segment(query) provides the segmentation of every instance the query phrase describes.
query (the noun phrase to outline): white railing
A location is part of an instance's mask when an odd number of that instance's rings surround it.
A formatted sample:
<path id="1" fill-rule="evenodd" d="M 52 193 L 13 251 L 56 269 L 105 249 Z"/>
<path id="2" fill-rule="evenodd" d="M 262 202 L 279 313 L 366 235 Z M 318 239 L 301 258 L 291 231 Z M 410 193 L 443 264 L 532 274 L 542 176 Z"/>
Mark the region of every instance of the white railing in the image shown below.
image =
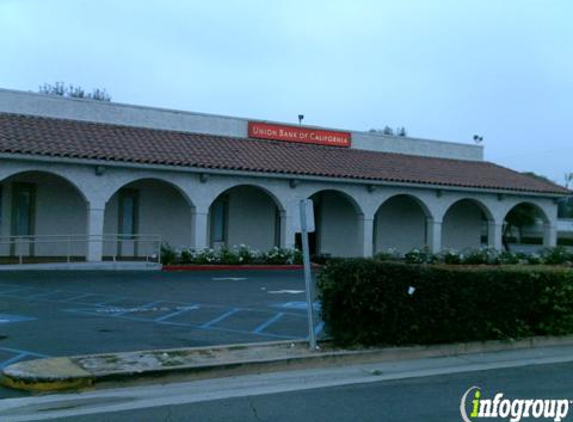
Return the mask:
<path id="1" fill-rule="evenodd" d="M 75 234 L 63 234 L 61 235 L 42 235 L 8 236 L 0 237 L 0 258 L 8 258 L 8 263 L 12 263 L 11 260 L 17 259 L 18 264 L 23 264 L 25 258 L 42 262 L 61 261 L 62 257 L 69 263 L 76 257 L 83 257 L 87 262 L 88 256 L 89 243 L 101 243 L 102 258 L 117 261 L 127 257 L 160 263 L 161 257 L 161 245 L 162 241 L 160 235 L 137 234 L 109 234 L 97 235 Z"/>

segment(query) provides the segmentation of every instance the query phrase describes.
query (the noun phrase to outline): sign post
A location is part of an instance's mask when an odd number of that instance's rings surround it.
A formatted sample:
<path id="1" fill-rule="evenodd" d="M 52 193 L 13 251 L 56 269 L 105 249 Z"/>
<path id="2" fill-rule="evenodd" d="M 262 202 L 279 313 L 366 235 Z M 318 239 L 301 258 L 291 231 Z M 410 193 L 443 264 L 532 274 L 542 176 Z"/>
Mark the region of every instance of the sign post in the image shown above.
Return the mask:
<path id="1" fill-rule="evenodd" d="M 317 347 L 314 329 L 313 301 L 312 294 L 312 284 L 309 249 L 308 236 L 309 231 L 314 231 L 314 217 L 312 200 L 300 200 L 300 228 L 302 241 L 304 274 L 306 295 L 308 319 L 309 337 L 309 342 L 310 350 L 316 350 Z"/>

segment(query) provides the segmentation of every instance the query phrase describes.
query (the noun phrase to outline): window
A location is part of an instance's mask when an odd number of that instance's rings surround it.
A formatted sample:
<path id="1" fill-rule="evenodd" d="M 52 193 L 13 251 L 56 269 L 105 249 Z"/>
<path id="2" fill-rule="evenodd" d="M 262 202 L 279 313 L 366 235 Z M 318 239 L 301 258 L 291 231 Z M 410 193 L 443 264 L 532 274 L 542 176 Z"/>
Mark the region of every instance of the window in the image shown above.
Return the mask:
<path id="1" fill-rule="evenodd" d="M 11 227 L 10 231 L 12 236 L 31 236 L 35 234 L 36 191 L 36 185 L 29 183 L 13 183 L 12 188 L 11 217 Z M 19 247 L 17 251 L 16 242 L 10 244 L 10 255 L 14 256 L 18 251 L 23 252 Z M 28 252 L 30 256 L 34 256 L 35 252 L 34 242 L 29 242 Z"/>
<path id="2" fill-rule="evenodd" d="M 275 233 L 274 240 L 275 246 L 280 247 L 281 241 L 281 213 L 278 207 L 276 207 L 275 214 L 275 228 L 274 226 Z"/>
<path id="3" fill-rule="evenodd" d="M 35 227 L 36 193 L 36 187 L 34 184 L 26 183 L 13 183 L 12 205 L 11 232 L 13 236 L 29 236 L 34 235 Z"/>
<path id="4" fill-rule="evenodd" d="M 138 234 L 138 212 L 139 198 L 138 191 L 133 189 L 124 189 L 120 191 L 119 200 L 118 234 L 133 235 Z"/>
<path id="5" fill-rule="evenodd" d="M 225 196 L 219 198 L 215 201 L 211 207 L 211 223 L 210 221 L 211 229 L 211 240 L 212 244 L 217 243 L 222 243 L 226 242 L 227 234 L 227 227 L 228 205 L 228 198 Z"/>

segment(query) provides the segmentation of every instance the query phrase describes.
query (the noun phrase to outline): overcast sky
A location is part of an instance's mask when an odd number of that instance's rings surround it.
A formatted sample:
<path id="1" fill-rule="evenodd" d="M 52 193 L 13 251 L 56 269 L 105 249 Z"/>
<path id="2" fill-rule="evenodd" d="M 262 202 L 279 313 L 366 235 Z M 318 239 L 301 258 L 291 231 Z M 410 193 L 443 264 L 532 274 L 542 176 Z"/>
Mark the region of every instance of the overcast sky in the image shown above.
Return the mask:
<path id="1" fill-rule="evenodd" d="M 64 81 L 90 89 L 106 88 L 114 101 L 295 123 L 300 112 L 306 115 L 305 123 L 353 130 L 405 126 L 411 136 L 470 143 L 475 133 L 484 136 L 486 159 L 522 171 L 535 171 L 563 184 L 564 173 L 573 171 L 573 23 L 573 0 L 455 0 L 243 1 L 49 0 L 0 0 L 0 87 L 34 91 L 44 82 Z"/>

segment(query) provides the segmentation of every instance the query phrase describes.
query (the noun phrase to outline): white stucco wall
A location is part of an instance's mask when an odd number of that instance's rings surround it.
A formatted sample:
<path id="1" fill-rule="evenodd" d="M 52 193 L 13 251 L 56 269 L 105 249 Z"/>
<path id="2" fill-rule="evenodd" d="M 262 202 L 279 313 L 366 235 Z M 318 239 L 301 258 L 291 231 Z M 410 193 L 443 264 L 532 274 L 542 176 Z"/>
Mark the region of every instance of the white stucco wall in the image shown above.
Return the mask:
<path id="1" fill-rule="evenodd" d="M 432 186 L 392 184 L 360 181 L 299 178 L 294 184 L 292 176 L 236 173 L 201 175 L 194 169 L 115 165 L 111 163 L 103 163 L 105 172 L 95 172 L 95 162 L 70 162 L 60 158 L 32 159 L 0 158 L 0 183 L 5 184 L 16 174 L 32 171 L 57 174 L 78 188 L 78 201 L 59 198 L 68 190 L 59 186 L 51 186 L 44 190 L 50 193 L 44 198 L 40 190 L 38 198 L 46 209 L 42 215 L 47 216 L 37 227 L 39 232 L 86 233 L 86 224 L 91 234 L 113 233 L 117 232 L 117 209 L 113 196 L 121 188 L 137 180 L 160 179 L 166 182 L 157 188 L 150 185 L 140 187 L 145 191 L 141 199 L 140 234 L 158 234 L 175 246 L 192 246 L 200 248 L 209 246 L 208 215 L 209 207 L 220 194 L 238 186 L 255 185 L 273 194 L 281 211 L 281 246 L 293 246 L 295 236 L 292 222 L 296 215 L 293 211 L 301 199 L 312 197 L 314 193 L 331 190 L 337 192 L 324 209 L 324 228 L 321 234 L 322 252 L 334 255 L 370 255 L 373 238 L 372 222 L 379 207 L 392 197 L 405 194 L 415 197 L 424 204 L 429 216 L 428 241 L 436 252 L 445 247 L 462 249 L 479 246 L 481 224 L 478 207 L 449 216 L 445 214 L 452 205 L 464 199 L 478 201 L 488 212 L 494 247 L 501 248 L 501 230 L 503 219 L 509 210 L 521 202 L 535 203 L 545 215 L 546 244 L 553 244 L 557 230 L 557 206 L 554 197 L 512 192 L 504 193 L 473 189 L 437 188 Z M 261 201 L 241 195 L 242 205 L 235 205 L 237 224 L 243 234 L 231 233 L 230 243 L 251 243 L 262 250 L 274 245 L 274 208 L 270 199 Z M 3 235 L 9 235 L 10 194 L 8 189 L 3 189 L 2 218 L 0 225 Z M 246 236 L 263 236 L 265 241 L 252 240 Z M 46 179 L 44 173 L 33 180 L 42 183 Z M 95 260 L 101 253 L 97 250 L 90 249 Z M 92 216 L 88 225 L 85 221 L 87 212 Z M 351 198 L 356 208 L 342 198 Z M 165 187 L 177 185 L 177 190 Z M 148 218 L 145 208 L 150 206 Z M 250 218 L 254 211 L 256 218 Z"/>
<path id="2" fill-rule="evenodd" d="M 452 206 L 447 212 L 444 217 L 442 225 L 442 245 L 444 249 L 462 250 L 468 248 L 479 248 L 481 245 L 481 236 L 484 223 L 481 210 L 477 205 L 467 201 L 461 201 Z"/>
<path id="3" fill-rule="evenodd" d="M 384 252 L 390 248 L 394 248 L 399 252 L 404 253 L 409 251 L 414 248 L 420 248 L 426 246 L 426 216 L 420 205 L 410 198 L 405 196 L 399 196 L 390 199 L 382 205 L 376 215 L 375 240 L 375 252 Z"/>
<path id="4" fill-rule="evenodd" d="M 229 203 L 228 208 L 228 221 L 227 242 L 229 247 L 237 246 L 243 244 L 255 249 L 266 251 L 275 246 L 275 229 L 277 208 L 272 198 L 260 189 L 248 186 L 240 186 L 228 192 Z"/>
<path id="5" fill-rule="evenodd" d="M 144 180 L 126 185 L 125 188 L 138 190 L 139 200 L 139 233 L 147 235 L 160 235 L 162 241 L 176 248 L 189 247 L 191 240 L 191 207 L 181 194 L 173 187 L 164 182 L 153 180 Z M 119 192 L 116 192 L 108 202 L 105 208 L 104 229 L 105 234 L 118 234 Z M 138 244 L 138 255 L 152 255 L 156 250 L 154 243 L 143 241 Z M 129 256 L 134 254 L 133 242 L 125 240 L 122 244 L 121 254 Z M 117 243 L 107 242 L 104 245 L 104 255 L 114 255 L 117 250 Z"/>
<path id="6" fill-rule="evenodd" d="M 243 138 L 247 137 L 249 120 L 257 120 L 209 114 L 108 102 L 62 97 L 21 91 L 0 89 L 0 112 L 16 113 L 57 118 L 61 118 L 160 129 L 174 130 Z M 367 150 L 479 161 L 483 160 L 483 147 L 469 143 L 448 142 L 408 137 L 386 136 L 381 134 L 368 132 L 366 127 L 364 131 L 352 130 L 352 148 Z M 306 126 L 312 128 L 333 130 L 333 128 Z M 280 124 L 294 124 L 281 122 L 268 122 Z"/>
<path id="7" fill-rule="evenodd" d="M 2 236 L 11 236 L 11 212 L 12 190 L 13 183 L 21 182 L 35 184 L 36 190 L 35 233 L 38 237 L 38 242 L 35 248 L 35 255 L 42 256 L 66 256 L 69 249 L 73 255 L 85 255 L 86 251 L 85 242 L 60 242 L 42 243 L 40 236 L 57 235 L 84 234 L 86 230 L 86 222 L 87 216 L 86 203 L 76 189 L 64 180 L 46 173 L 31 173 L 10 178 L 2 183 L 2 213 L 1 230 Z M 8 253 L 9 245 L 2 245 L 1 250 L 3 255 Z M 23 248 L 24 254 L 29 253 L 29 248 Z"/>
<path id="8" fill-rule="evenodd" d="M 315 215 L 315 223 L 318 228 L 318 250 L 320 254 L 328 254 L 335 257 L 360 256 L 361 252 L 359 242 L 359 228 L 357 212 L 349 200 L 339 193 L 329 191 L 318 193 L 320 205 L 318 209 L 318 215 Z"/>

